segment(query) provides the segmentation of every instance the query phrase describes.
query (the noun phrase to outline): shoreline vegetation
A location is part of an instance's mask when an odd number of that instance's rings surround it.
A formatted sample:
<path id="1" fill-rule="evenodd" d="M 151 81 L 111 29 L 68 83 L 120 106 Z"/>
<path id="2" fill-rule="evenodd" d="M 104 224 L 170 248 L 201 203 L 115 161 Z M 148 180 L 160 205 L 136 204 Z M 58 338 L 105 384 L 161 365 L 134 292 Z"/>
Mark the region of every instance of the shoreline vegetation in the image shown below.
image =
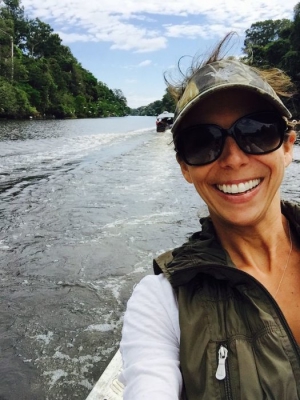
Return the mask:
<path id="1" fill-rule="evenodd" d="M 30 19 L 26 16 L 25 11 L 19 0 L 4 0 L 0 8 L 0 119 L 31 119 L 76 118 L 124 116 L 130 113 L 126 98 L 120 89 L 111 89 L 104 83 L 98 80 L 78 62 L 71 52 L 69 47 L 62 45 L 62 41 L 58 34 L 54 33 L 50 25 L 43 22 L 38 18 Z"/>
<path id="2" fill-rule="evenodd" d="M 62 39 L 53 30 L 50 25 L 43 22 L 38 18 L 29 19 L 20 0 L 3 0 L 0 9 L 0 120 L 19 119 L 56 119 L 122 117 L 127 115 L 146 116 L 156 116 L 165 111 L 174 112 L 175 103 L 167 89 L 162 99 L 141 107 L 133 109 L 128 106 L 126 98 L 121 89 L 111 89 L 104 83 L 96 79 L 93 74 L 84 68 L 73 55 L 69 47 L 62 45 Z M 244 55 L 243 60 L 249 65 L 264 68 L 280 68 L 290 76 L 294 85 L 294 95 L 290 98 L 283 100 L 291 110 L 294 118 L 300 120 L 300 2 L 294 8 L 294 19 L 268 20 L 254 23 L 246 30 L 243 51 Z"/>

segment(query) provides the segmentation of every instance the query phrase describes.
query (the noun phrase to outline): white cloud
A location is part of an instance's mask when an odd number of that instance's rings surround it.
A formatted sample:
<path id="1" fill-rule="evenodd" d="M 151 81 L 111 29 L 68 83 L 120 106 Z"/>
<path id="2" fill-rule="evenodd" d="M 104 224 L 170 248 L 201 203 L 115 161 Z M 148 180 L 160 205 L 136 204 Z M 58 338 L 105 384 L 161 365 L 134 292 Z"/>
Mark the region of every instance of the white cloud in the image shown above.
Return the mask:
<path id="1" fill-rule="evenodd" d="M 70 33 L 60 33 L 65 43 L 94 41 L 111 43 L 111 49 L 118 49 L 137 52 L 149 52 L 163 49 L 167 47 L 168 38 L 184 37 L 189 38 L 203 37 L 201 38 L 221 37 L 231 29 L 241 33 L 255 22 L 268 19 L 292 18 L 293 7 L 298 3 L 294 0 L 254 0 L 250 1 L 244 0 L 189 0 L 181 1 L 167 0 L 163 2 L 159 0 L 141 0 L 137 1 L 127 0 L 91 0 L 87 1 L 77 0 L 23 0 L 23 4 L 27 13 L 32 17 L 38 17 L 45 21 L 54 22 L 60 30 L 68 28 L 76 32 Z M 159 25 L 158 18 L 176 19 L 176 24 Z M 199 16 L 199 26 L 188 22 L 189 17 L 194 19 Z"/>
<path id="2" fill-rule="evenodd" d="M 91 35 L 74 33 L 67 33 L 63 31 L 57 31 L 57 32 L 62 40 L 66 43 L 85 42 L 93 42 L 97 41 L 95 37 Z"/>
<path id="3" fill-rule="evenodd" d="M 150 60 L 144 60 L 146 61 L 142 61 L 142 62 L 138 64 L 138 67 L 144 67 L 149 65 L 153 62 Z"/>
<path id="4" fill-rule="evenodd" d="M 211 26 L 209 25 L 192 25 L 188 24 L 172 25 L 169 24 L 164 26 L 166 30 L 165 33 L 167 37 L 171 37 L 176 38 L 184 37 L 188 38 L 193 39 L 200 37 L 206 38 L 210 36 L 211 32 Z"/>

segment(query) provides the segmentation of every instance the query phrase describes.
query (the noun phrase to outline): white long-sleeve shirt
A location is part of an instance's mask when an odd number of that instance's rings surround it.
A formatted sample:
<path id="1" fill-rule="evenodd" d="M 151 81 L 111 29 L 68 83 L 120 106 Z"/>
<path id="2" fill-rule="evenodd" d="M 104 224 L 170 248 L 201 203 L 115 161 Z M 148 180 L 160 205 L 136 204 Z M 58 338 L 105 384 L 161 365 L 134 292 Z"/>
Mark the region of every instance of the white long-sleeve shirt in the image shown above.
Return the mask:
<path id="1" fill-rule="evenodd" d="M 182 387 L 182 378 L 179 366 L 179 352 L 180 332 L 177 299 L 172 287 L 163 274 L 157 276 L 153 275 L 147 276 L 136 286 L 127 306 L 127 310 L 124 317 L 123 331 L 120 347 L 123 359 L 123 370 L 121 379 L 126 383 L 123 400 L 179 400 Z"/>

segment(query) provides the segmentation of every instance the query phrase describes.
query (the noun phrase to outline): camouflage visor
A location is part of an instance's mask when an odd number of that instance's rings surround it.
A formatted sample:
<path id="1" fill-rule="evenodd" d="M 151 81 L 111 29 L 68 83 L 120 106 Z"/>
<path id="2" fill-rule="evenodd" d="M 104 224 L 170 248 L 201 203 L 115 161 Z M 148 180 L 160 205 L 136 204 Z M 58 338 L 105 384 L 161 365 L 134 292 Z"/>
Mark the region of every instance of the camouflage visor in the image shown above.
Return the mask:
<path id="1" fill-rule="evenodd" d="M 197 71 L 192 77 L 188 83 L 181 98 L 177 103 L 172 131 L 174 133 L 180 122 L 191 108 L 199 101 L 219 90 L 230 88 L 239 88 L 251 91 L 256 93 L 263 97 L 273 105 L 281 115 L 291 119 L 292 115 L 270 85 L 252 68 L 242 62 L 235 60 L 220 60 L 204 66 Z"/>

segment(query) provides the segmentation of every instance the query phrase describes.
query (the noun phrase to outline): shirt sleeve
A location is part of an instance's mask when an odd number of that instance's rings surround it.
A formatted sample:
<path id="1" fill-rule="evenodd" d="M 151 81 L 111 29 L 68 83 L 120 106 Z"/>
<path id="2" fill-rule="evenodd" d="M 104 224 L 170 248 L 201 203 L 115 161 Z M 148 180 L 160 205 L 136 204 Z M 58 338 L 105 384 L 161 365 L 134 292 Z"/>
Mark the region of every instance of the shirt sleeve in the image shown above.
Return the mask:
<path id="1" fill-rule="evenodd" d="M 182 378 L 179 365 L 179 351 L 180 333 L 178 317 L 178 309 L 176 296 L 170 284 L 162 274 L 157 276 L 147 276 L 136 286 L 127 306 L 127 310 L 125 314 L 120 348 L 123 360 L 122 380 L 126 383 L 123 400 L 179 400 L 182 387 Z"/>

